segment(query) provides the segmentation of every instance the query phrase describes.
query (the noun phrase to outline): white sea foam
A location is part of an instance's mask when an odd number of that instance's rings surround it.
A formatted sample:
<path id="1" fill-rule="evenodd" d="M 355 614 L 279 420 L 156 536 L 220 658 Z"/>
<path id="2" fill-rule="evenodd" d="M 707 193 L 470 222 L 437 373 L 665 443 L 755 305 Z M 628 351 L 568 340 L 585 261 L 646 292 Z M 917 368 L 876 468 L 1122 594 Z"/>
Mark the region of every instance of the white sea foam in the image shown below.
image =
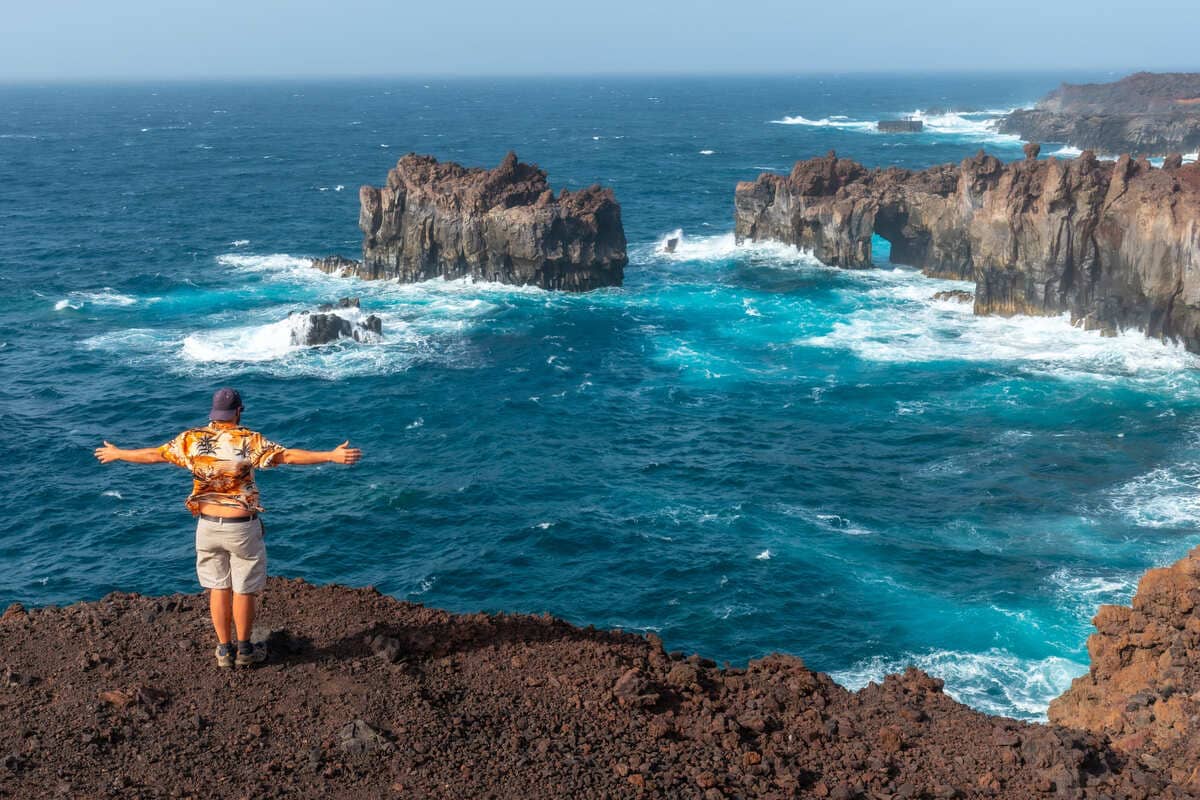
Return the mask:
<path id="1" fill-rule="evenodd" d="M 707 156 L 709 155 L 713 155 L 716 151 L 710 149 L 707 149 L 699 151 L 699 154 Z"/>
<path id="2" fill-rule="evenodd" d="M 686 236 L 680 228 L 663 237 L 652 248 L 653 253 L 658 257 L 681 261 L 724 261 L 741 256 L 765 258 L 780 264 L 809 266 L 825 269 L 811 254 L 788 244 L 772 241 L 736 243 L 734 233 L 695 237 Z M 674 253 L 665 253 L 666 241 L 671 238 L 679 238 Z M 648 255 L 643 251 L 638 256 Z"/>
<path id="3" fill-rule="evenodd" d="M 231 242 L 231 246 L 237 247 L 241 247 L 249 244 L 251 240 L 242 239 L 238 239 Z"/>
<path id="4" fill-rule="evenodd" d="M 1050 701 L 1064 692 L 1074 678 L 1086 672 L 1087 666 L 1059 656 L 1041 659 L 1023 659 L 1002 650 L 994 648 L 981 653 L 940 650 L 894 658 L 873 657 L 844 670 L 830 672 L 831 677 L 848 688 L 858 690 L 871 681 L 879 682 L 886 674 L 901 672 L 912 664 L 945 682 L 945 691 L 956 700 L 986 713 L 1043 721 Z"/>
<path id="5" fill-rule="evenodd" d="M 254 272 L 305 280 L 321 281 L 323 277 L 331 277 L 312 267 L 312 259 L 293 256 L 288 254 L 248 254 L 228 253 L 217 256 L 217 263 L 248 272 Z"/>
<path id="6" fill-rule="evenodd" d="M 861 121 L 851 120 L 843 116 L 835 116 L 812 119 L 799 115 L 788 116 L 775 120 L 770 120 L 770 124 L 791 125 L 799 125 L 812 127 L 835 128 L 868 132 L 877 132 L 877 126 L 875 121 Z"/>
<path id="7" fill-rule="evenodd" d="M 1075 158 L 1082 154 L 1083 151 L 1079 148 L 1067 145 L 1066 145 L 1048 155 L 1064 158 Z"/>
<path id="8" fill-rule="evenodd" d="M 935 291 L 951 288 L 971 290 L 971 283 L 931 280 L 912 270 L 867 270 L 853 275 L 863 286 L 848 291 L 900 302 L 857 310 L 835 323 L 828 333 L 799 340 L 798 345 L 848 350 L 866 361 L 909 363 L 947 360 L 1016 362 L 1063 377 L 1106 376 L 1183 380 L 1184 371 L 1200 364 L 1200 360 L 1176 344 L 1165 344 L 1132 330 L 1110 338 L 1071 324 L 1068 315 L 1049 317 L 974 316 L 970 304 L 932 301 Z"/>
<path id="9" fill-rule="evenodd" d="M 1187 154 L 1182 154 L 1182 163 L 1191 163 L 1196 161 L 1200 158 L 1200 154 L 1194 152 Z M 1166 159 L 1163 157 L 1156 157 L 1148 159 L 1153 166 L 1161 167 Z"/>
<path id="10" fill-rule="evenodd" d="M 260 255 L 229 253 L 217 256 L 217 263 L 237 269 L 261 274 L 293 283 L 341 286 L 343 290 L 366 296 L 370 295 L 390 300 L 437 303 L 448 298 L 469 298 L 451 303 L 465 306 L 472 312 L 485 309 L 485 299 L 504 295 L 557 296 L 558 293 L 531 285 L 515 285 L 486 281 L 475 281 L 469 278 L 451 279 L 437 278 L 417 283 L 401 283 L 383 280 L 365 281 L 356 278 L 330 275 L 312 267 L 312 259 L 279 253 Z"/>
<path id="11" fill-rule="evenodd" d="M 55 310 L 61 311 L 68 309 L 78 310 L 87 305 L 98 307 L 124 307 L 136 304 L 139 300 L 128 295 L 117 292 L 107 287 L 101 290 L 92 292 L 71 292 L 64 298 L 57 301 L 54 306 Z"/>
<path id="12" fill-rule="evenodd" d="M 1000 133 L 997 129 L 998 120 L 1013 109 L 993 109 L 969 112 L 957 112 L 951 111 L 934 114 L 918 109 L 901 114 L 924 122 L 924 133 L 942 136 L 954 136 L 996 143 L 1013 144 L 1020 142 L 1019 136 Z M 769 121 L 774 124 L 829 128 L 868 133 L 878 133 L 878 119 L 858 120 L 842 115 L 832 115 L 816 119 L 795 115 Z M 886 113 L 883 118 L 894 116 Z"/>
<path id="13" fill-rule="evenodd" d="M 777 511 L 786 516 L 804 520 L 816 528 L 851 536 L 858 536 L 871 535 L 872 531 L 865 527 L 840 514 L 787 503 L 777 503 L 772 507 Z"/>
<path id="14" fill-rule="evenodd" d="M 1054 571 L 1048 578 L 1054 592 L 1060 599 L 1060 604 L 1074 610 L 1079 617 L 1089 620 L 1099 605 L 1107 603 L 1127 603 L 1134 592 L 1139 577 L 1137 573 L 1110 573 L 1106 574 L 1086 573 L 1079 570 L 1063 567 Z"/>
<path id="15" fill-rule="evenodd" d="M 102 493 L 103 496 L 112 498 L 120 500 L 124 499 L 122 493 L 116 490 L 107 490 Z"/>
<path id="16" fill-rule="evenodd" d="M 305 314 L 294 314 L 283 319 L 262 325 L 210 330 L 190 334 L 182 341 L 182 353 L 188 359 L 199 362 L 258 362 L 280 359 L 305 348 L 303 342 L 309 323 Z M 357 326 L 366 318 L 358 308 L 339 309 L 331 312 Z M 365 344 L 379 343 L 372 334 L 366 334 Z"/>
<path id="17" fill-rule="evenodd" d="M 755 556 L 756 560 L 770 560 L 772 556 L 770 549 L 766 549 Z"/>
<path id="18" fill-rule="evenodd" d="M 950 135 L 999 143 L 1014 144 L 1021 142 L 1020 137 L 1014 134 L 1001 133 L 996 129 L 1000 118 L 1012 109 L 974 112 L 946 112 L 938 114 L 931 114 L 919 109 L 912 112 L 910 116 L 923 122 L 926 131 L 937 135 Z"/>
<path id="19" fill-rule="evenodd" d="M 1108 507 L 1139 527 L 1158 528 L 1200 528 L 1200 462 L 1188 460 L 1176 464 L 1157 468 L 1136 477 L 1110 490 L 1107 499 Z"/>

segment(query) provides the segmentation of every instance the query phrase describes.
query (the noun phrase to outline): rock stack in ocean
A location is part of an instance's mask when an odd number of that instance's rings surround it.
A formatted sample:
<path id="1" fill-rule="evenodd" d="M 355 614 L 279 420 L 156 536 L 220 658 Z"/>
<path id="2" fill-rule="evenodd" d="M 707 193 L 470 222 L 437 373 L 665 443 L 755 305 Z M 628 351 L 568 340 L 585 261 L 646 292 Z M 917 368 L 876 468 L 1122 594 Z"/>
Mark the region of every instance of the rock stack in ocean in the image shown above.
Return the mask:
<path id="1" fill-rule="evenodd" d="M 1150 156 L 1164 156 L 1174 152 L 1194 152 L 1200 148 L 1200 73 L 1154 73 L 1140 72 L 1111 83 L 1095 84 L 1063 84 L 1040 100 L 1035 108 L 1014 110 L 1000 121 L 999 129 L 1027 140 L 1061 142 L 1106 153 L 1130 152 Z"/>
<path id="2" fill-rule="evenodd" d="M 611 189 L 594 186 L 575 192 L 563 190 L 555 197 L 543 170 L 521 162 L 511 152 L 495 170 L 473 169 L 415 154 L 404 155 L 389 173 L 385 187 L 361 187 L 359 225 L 365 235 L 361 263 L 337 256 L 314 260 L 313 266 L 328 272 L 365 278 L 417 282 L 439 277 L 450 279 L 464 278 L 575 291 L 621 285 L 627 258 L 620 208 Z"/>
<path id="3" fill-rule="evenodd" d="M 798 162 L 789 175 L 763 174 L 756 181 L 739 183 L 735 195 L 735 229 L 738 240 L 779 240 L 809 250 L 825 264 L 851 268 L 871 266 L 871 236 L 876 233 L 891 242 L 891 260 L 921 268 L 931 276 L 975 280 L 975 313 L 1056 315 L 1067 312 L 1084 326 L 1110 332 L 1129 327 L 1183 342 L 1191 351 L 1200 351 L 1200 165 L 1169 161 L 1169 168 L 1155 169 L 1145 160 L 1100 161 L 1089 151 L 1070 161 L 1037 160 L 1037 145 L 1029 146 L 1026 160 L 1006 164 L 982 152 L 956 165 L 939 165 L 926 170 L 870 169 L 834 155 Z"/>

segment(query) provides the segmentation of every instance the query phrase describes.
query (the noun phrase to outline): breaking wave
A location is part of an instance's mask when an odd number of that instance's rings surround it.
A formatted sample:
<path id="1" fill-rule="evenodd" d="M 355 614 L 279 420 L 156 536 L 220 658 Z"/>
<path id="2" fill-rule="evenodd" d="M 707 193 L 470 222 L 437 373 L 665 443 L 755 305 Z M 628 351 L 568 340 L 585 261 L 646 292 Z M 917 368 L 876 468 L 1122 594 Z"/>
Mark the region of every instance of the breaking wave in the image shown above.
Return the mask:
<path id="1" fill-rule="evenodd" d="M 909 666 L 915 666 L 945 681 L 945 692 L 956 700 L 986 713 L 1043 721 L 1050 701 L 1062 694 L 1069 687 L 1072 680 L 1087 671 L 1087 665 L 1056 656 L 1039 659 L 1020 658 L 1000 649 L 993 648 L 981 653 L 939 650 L 893 658 L 873 657 L 844 670 L 833 671 L 829 675 L 840 684 L 856 691 L 872 681 L 879 681 L 888 674 L 901 672 Z"/>
<path id="2" fill-rule="evenodd" d="M 682 229 L 678 229 L 658 239 L 651 247 L 631 247 L 631 255 L 635 261 L 645 261 L 652 258 L 662 260 L 684 262 L 692 261 L 701 262 L 727 261 L 743 256 L 771 259 L 781 264 L 800 264 L 827 269 L 812 254 L 785 243 L 770 241 L 737 243 L 733 233 L 720 234 L 696 237 L 686 235 Z M 667 242 L 673 238 L 678 240 L 674 252 L 667 252 Z"/>
<path id="3" fill-rule="evenodd" d="M 280 359 L 307 347 L 304 343 L 309 324 L 308 315 L 296 313 L 278 321 L 262 325 L 219 329 L 190 334 L 182 341 L 182 353 L 184 357 L 196 362 L 258 362 Z M 360 309 L 348 308 L 329 311 L 358 327 L 367 317 Z M 319 347 L 333 346 L 342 343 L 363 344 L 376 344 L 380 341 L 370 334 L 362 343 L 346 338 Z"/>
<path id="4" fill-rule="evenodd" d="M 943 137 L 956 137 L 990 142 L 996 144 L 1018 144 L 1021 140 L 1017 135 L 1001 133 L 996 129 L 999 119 L 1014 109 L 992 109 L 981 111 L 945 111 L 933 113 L 918 109 L 901 113 L 885 113 L 877 119 L 862 120 L 842 115 L 835 115 L 814 119 L 802 115 L 788 116 L 770 121 L 771 124 L 796 125 L 818 128 L 829 128 L 875 134 L 879 133 L 877 123 L 879 119 L 906 117 L 920 120 L 925 125 L 922 133 L 913 135 L 930 134 Z"/>
<path id="5" fill-rule="evenodd" d="M 900 301 L 857 310 L 834 322 L 828 333 L 797 340 L 798 345 L 846 350 L 867 361 L 902 363 L 945 361 L 1023 362 L 1034 369 L 1042 369 L 1066 378 L 1100 374 L 1118 377 L 1159 377 L 1169 379 L 1182 371 L 1200 365 L 1200 359 L 1179 345 L 1159 342 L 1138 331 L 1126 331 L 1112 338 L 1072 325 L 1068 315 L 1049 317 L 974 316 L 970 304 L 934 301 L 931 296 L 939 290 L 954 288 L 970 291 L 973 287 L 969 282 L 932 280 L 910 269 L 880 270 L 856 273 L 868 294 Z"/>
<path id="6" fill-rule="evenodd" d="M 55 302 L 54 309 L 58 311 L 69 310 L 79 310 L 87 306 L 111 308 L 131 306 L 137 303 L 138 299 L 106 287 L 102 290 L 89 292 L 71 292 L 65 297 Z"/>

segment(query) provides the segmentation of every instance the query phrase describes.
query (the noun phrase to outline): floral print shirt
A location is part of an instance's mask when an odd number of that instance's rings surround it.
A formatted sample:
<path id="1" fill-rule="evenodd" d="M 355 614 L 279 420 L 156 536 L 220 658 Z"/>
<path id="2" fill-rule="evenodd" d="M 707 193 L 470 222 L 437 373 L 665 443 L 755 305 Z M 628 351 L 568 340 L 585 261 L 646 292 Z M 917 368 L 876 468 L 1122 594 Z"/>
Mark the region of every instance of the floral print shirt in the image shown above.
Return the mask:
<path id="1" fill-rule="evenodd" d="M 264 511 L 259 502 L 259 492 L 253 478 L 253 469 L 274 466 L 286 448 L 267 439 L 261 434 L 235 424 L 213 421 L 208 426 L 185 431 L 160 447 L 159 452 L 166 461 L 191 471 L 194 479 L 193 491 L 185 502 L 188 509 L 198 515 L 202 503 L 233 507 L 255 512 Z"/>

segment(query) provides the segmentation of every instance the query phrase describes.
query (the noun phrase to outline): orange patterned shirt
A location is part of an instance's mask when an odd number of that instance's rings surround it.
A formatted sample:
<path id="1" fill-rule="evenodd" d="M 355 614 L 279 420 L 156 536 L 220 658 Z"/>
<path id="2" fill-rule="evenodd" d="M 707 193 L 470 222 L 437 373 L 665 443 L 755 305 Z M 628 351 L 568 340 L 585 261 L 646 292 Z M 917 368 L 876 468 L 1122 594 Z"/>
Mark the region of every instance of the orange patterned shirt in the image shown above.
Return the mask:
<path id="1" fill-rule="evenodd" d="M 267 439 L 259 433 L 234 424 L 213 421 L 206 427 L 187 430 L 159 448 L 159 452 L 166 461 L 191 471 L 194 479 L 193 491 L 186 501 L 186 507 L 197 515 L 202 503 L 226 506 L 259 512 L 264 510 L 259 504 L 259 492 L 253 478 L 253 469 L 273 466 L 286 448 Z"/>

